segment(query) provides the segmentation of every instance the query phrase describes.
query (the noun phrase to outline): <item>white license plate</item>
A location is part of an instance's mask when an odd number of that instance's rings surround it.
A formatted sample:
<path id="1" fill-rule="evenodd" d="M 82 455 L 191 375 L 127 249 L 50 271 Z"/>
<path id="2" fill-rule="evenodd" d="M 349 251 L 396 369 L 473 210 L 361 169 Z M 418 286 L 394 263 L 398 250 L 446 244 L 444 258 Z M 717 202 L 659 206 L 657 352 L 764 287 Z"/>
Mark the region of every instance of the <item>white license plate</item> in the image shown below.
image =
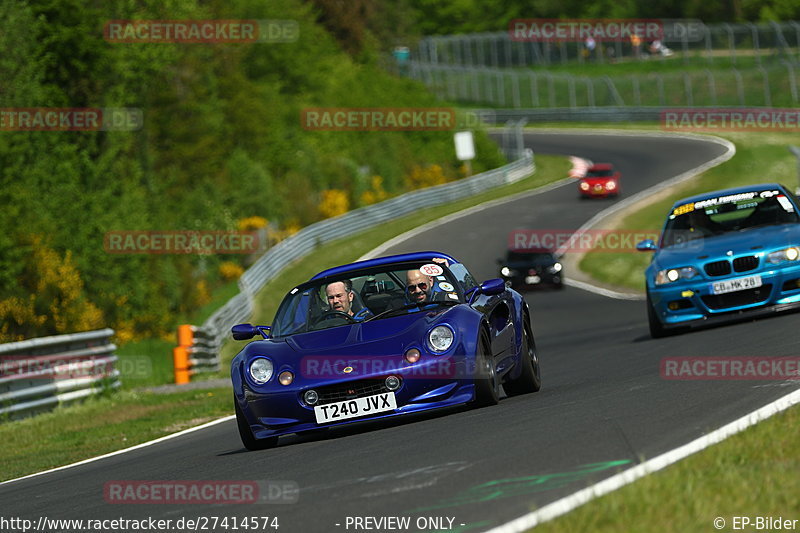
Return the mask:
<path id="1" fill-rule="evenodd" d="M 317 423 L 324 423 L 348 419 L 358 417 L 394 410 L 397 406 L 394 392 L 389 392 L 376 395 L 333 403 L 315 407 L 314 410 Z"/>
<path id="2" fill-rule="evenodd" d="M 534 284 L 538 283 L 542 280 L 539 276 L 534 275 L 532 276 L 527 276 L 524 281 L 528 284 Z"/>
<path id="3" fill-rule="evenodd" d="M 761 276 L 757 275 L 745 277 L 714 283 L 712 287 L 712 293 L 716 295 L 759 287 L 762 285 L 762 281 Z"/>

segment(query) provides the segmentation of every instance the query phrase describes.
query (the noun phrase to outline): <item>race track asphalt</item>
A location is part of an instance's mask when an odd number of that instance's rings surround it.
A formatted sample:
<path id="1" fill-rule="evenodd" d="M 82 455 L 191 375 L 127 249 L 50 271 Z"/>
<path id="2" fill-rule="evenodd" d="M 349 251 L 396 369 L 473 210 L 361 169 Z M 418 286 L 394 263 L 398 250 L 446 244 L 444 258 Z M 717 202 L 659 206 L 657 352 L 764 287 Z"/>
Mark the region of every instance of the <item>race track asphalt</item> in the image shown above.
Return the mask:
<path id="1" fill-rule="evenodd" d="M 248 453 L 242 448 L 233 420 L 152 446 L 70 469 L 0 486 L 0 500 L 4 517 L 106 519 L 278 516 L 279 529 L 257 529 L 278 532 L 418 531 L 416 519 L 453 518 L 453 531 L 483 531 L 549 503 L 625 468 L 679 446 L 772 401 L 797 387 L 796 382 L 742 381 L 674 381 L 660 378 L 660 359 L 675 356 L 776 356 L 796 354 L 795 314 L 708 329 L 659 340 L 649 339 L 644 302 L 616 300 L 567 286 L 563 291 L 526 292 L 542 365 L 543 387 L 539 393 L 504 399 L 496 406 L 479 409 L 460 408 L 404 420 L 336 429 L 319 438 L 285 437 L 276 449 Z M 496 277 L 496 261 L 506 246 L 508 232 L 516 228 L 575 229 L 612 201 L 579 201 L 574 183 L 480 211 L 437 227 L 391 249 L 389 253 L 431 249 L 453 254 L 469 266 L 478 279 Z M 720 155 L 724 148 L 714 143 L 675 138 L 651 138 L 591 133 L 526 133 L 525 141 L 535 152 L 575 155 L 616 165 L 623 174 L 623 195 L 633 194 Z M 300 489 L 295 503 L 226 505 L 145 505 L 109 504 L 104 498 L 104 485 L 118 480 L 283 480 Z M 352 517 L 411 516 L 410 529 L 355 529 Z"/>

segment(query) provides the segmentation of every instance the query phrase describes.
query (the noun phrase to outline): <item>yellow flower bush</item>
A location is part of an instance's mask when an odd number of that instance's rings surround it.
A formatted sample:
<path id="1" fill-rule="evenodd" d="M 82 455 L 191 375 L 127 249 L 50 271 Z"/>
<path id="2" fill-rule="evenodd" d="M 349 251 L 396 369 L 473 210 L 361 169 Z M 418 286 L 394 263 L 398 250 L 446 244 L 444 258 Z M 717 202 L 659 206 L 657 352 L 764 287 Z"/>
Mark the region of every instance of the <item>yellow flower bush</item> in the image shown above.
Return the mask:
<path id="1" fill-rule="evenodd" d="M 325 218 L 331 218 L 346 213 L 349 209 L 349 199 L 346 191 L 339 189 L 330 189 L 326 190 L 323 190 L 321 194 L 322 198 L 318 208 L 319 208 L 320 214 Z"/>
<path id="2" fill-rule="evenodd" d="M 415 165 L 410 174 L 406 176 L 405 180 L 407 188 L 414 190 L 443 184 L 449 181 L 440 165 L 435 164 L 425 167 Z"/>
<path id="3" fill-rule="evenodd" d="M 227 281 L 238 279 L 242 275 L 244 271 L 243 267 L 238 264 L 231 261 L 226 261 L 221 263 L 219 267 L 219 273 L 222 278 Z"/>
<path id="4" fill-rule="evenodd" d="M 71 252 L 67 251 L 62 257 L 54 250 L 45 245 L 41 236 L 32 237 L 31 247 L 33 252 L 29 255 L 24 273 L 19 280 L 20 287 L 30 294 L 26 297 L 12 296 L 0 301 L 0 342 L 9 342 L 32 336 L 29 332 L 38 332 L 35 336 L 59 334 L 98 329 L 104 327 L 104 317 L 102 311 L 85 297 L 83 280 L 73 261 Z"/>
<path id="5" fill-rule="evenodd" d="M 383 187 L 383 177 L 376 175 L 372 176 L 370 184 L 372 187 L 361 195 L 361 204 L 368 205 L 381 202 L 388 198 L 388 194 Z"/>
<path id="6" fill-rule="evenodd" d="M 255 231 L 265 227 L 270 223 L 266 218 L 258 216 L 253 216 L 245 218 L 239 220 L 237 224 L 239 231 Z"/>

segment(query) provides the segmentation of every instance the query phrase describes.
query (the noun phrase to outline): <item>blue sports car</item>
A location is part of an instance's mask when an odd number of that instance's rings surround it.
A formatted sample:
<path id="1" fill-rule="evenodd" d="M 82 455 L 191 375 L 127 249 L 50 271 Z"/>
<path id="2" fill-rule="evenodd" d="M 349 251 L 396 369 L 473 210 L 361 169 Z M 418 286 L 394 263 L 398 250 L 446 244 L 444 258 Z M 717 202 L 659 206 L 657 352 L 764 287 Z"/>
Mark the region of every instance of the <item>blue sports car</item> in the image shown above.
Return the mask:
<path id="1" fill-rule="evenodd" d="M 762 184 L 712 192 L 680 200 L 671 208 L 658 245 L 651 240 L 643 241 L 636 246 L 641 251 L 656 251 L 646 272 L 647 303 L 650 332 L 654 338 L 681 331 L 690 326 L 789 309 L 800 305 L 800 219 L 796 200 L 786 187 L 778 184 Z"/>
<path id="2" fill-rule="evenodd" d="M 498 404 L 501 384 L 508 396 L 538 391 L 541 385 L 539 362 L 531 329 L 529 309 L 522 297 L 498 278 L 477 284 L 465 266 L 449 255 L 436 252 L 420 252 L 368 260 L 326 270 L 288 292 L 279 307 L 272 326 L 235 325 L 232 331 L 235 340 L 246 340 L 258 335 L 264 338 L 250 343 L 232 360 L 231 372 L 238 429 L 245 448 L 252 450 L 274 447 L 280 435 L 306 432 L 352 422 L 379 419 L 461 404 L 489 405 Z"/>

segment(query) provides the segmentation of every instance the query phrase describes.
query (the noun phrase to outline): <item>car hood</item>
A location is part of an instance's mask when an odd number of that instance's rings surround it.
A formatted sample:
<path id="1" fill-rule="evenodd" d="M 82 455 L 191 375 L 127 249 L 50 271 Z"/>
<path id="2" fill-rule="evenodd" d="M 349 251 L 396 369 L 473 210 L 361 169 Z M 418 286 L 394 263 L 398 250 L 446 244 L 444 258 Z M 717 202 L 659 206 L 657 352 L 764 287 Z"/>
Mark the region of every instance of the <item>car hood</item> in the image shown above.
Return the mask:
<path id="1" fill-rule="evenodd" d="M 438 307 L 429 311 L 424 311 L 317 331 L 297 334 L 282 338 L 254 342 L 247 346 L 248 352 L 253 354 L 264 353 L 294 359 L 298 356 L 319 355 L 399 355 L 411 347 L 423 348 L 427 333 L 436 323 L 447 322 L 453 324 L 454 328 L 463 313 L 475 313 L 465 304 L 452 307 Z"/>
<path id="2" fill-rule="evenodd" d="M 733 257 L 748 254 L 754 254 L 792 245 L 800 245 L 800 224 L 785 224 L 778 226 L 772 226 L 724 234 L 662 249 L 657 252 L 654 261 L 663 266 L 683 266 L 677 263 L 691 264 L 696 261 L 712 261 L 716 259 L 728 257 L 728 251 Z"/>

